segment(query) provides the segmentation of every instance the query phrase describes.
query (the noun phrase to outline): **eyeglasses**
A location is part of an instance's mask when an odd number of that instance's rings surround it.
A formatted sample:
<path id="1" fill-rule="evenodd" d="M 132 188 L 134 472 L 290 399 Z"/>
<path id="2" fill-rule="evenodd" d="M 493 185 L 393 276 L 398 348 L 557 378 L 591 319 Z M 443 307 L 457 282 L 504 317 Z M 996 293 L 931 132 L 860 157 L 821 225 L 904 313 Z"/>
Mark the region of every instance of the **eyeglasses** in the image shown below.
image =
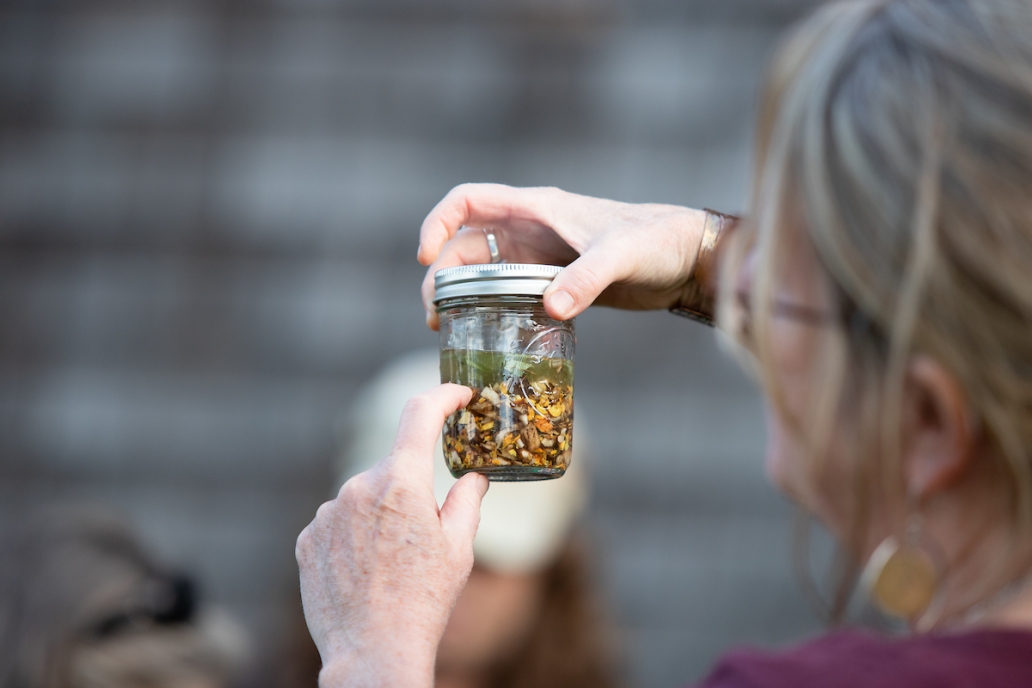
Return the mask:
<path id="1" fill-rule="evenodd" d="M 772 305 L 771 315 L 811 326 L 819 327 L 840 324 L 839 314 L 813 307 L 781 300 L 775 300 Z M 736 304 L 741 310 L 746 324 L 751 323 L 753 318 L 750 295 L 742 290 L 736 293 Z"/>
<path id="2" fill-rule="evenodd" d="M 779 300 L 773 301 L 771 313 L 773 317 L 789 320 L 809 327 L 842 327 L 854 335 L 865 333 L 878 333 L 878 329 L 866 314 L 848 297 L 841 295 L 840 300 L 842 305 L 835 311 Z M 740 290 L 736 295 L 736 304 L 742 314 L 741 333 L 747 341 L 751 339 L 753 330 L 752 326 L 753 316 L 749 294 Z"/>

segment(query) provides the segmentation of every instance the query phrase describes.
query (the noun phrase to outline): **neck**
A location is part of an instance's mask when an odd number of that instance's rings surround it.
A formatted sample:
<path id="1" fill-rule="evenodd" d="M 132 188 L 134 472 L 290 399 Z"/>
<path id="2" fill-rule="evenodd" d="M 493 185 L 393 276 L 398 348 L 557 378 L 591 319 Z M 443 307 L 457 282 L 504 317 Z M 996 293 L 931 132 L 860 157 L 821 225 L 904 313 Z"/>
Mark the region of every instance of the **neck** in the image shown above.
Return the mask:
<path id="1" fill-rule="evenodd" d="M 941 609 L 936 619 L 931 621 L 931 628 L 964 629 L 975 626 L 1002 626 L 1032 629 L 1032 591 L 1026 583 L 1032 583 L 1032 549 L 1024 538 L 1020 540 L 1014 536 L 1011 516 L 1000 498 L 1000 483 L 985 476 L 983 480 L 968 480 L 965 485 L 937 498 L 925 508 L 925 521 L 929 536 L 941 547 L 947 564 Z"/>

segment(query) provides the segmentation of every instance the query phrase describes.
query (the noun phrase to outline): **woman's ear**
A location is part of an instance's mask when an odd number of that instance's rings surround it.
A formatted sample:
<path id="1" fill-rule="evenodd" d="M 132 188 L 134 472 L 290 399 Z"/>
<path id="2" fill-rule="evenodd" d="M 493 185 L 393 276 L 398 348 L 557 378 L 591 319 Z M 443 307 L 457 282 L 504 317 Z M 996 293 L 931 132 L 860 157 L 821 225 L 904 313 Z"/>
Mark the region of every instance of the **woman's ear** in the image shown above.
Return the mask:
<path id="1" fill-rule="evenodd" d="M 963 389 L 951 373 L 929 356 L 917 356 L 912 360 L 907 369 L 903 406 L 903 466 L 908 494 L 921 498 L 947 488 L 969 468 L 975 455 L 975 435 L 973 419 Z"/>

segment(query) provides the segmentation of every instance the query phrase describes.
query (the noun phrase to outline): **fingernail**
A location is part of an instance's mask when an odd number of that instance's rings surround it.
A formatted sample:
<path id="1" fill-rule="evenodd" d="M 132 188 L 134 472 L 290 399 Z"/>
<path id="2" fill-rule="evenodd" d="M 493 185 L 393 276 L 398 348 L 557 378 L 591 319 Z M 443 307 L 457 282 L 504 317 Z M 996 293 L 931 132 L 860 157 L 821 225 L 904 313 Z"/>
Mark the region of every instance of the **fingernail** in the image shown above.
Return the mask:
<path id="1" fill-rule="evenodd" d="M 557 290 L 551 294 L 549 301 L 554 312 L 561 316 L 565 317 L 574 308 L 574 299 L 566 290 Z"/>

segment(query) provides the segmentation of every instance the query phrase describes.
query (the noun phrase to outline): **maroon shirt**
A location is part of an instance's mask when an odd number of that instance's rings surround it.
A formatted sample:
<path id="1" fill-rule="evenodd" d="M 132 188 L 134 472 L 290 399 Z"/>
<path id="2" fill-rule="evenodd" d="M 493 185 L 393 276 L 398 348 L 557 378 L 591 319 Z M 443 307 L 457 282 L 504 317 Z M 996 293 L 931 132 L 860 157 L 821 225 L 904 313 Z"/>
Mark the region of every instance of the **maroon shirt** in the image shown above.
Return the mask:
<path id="1" fill-rule="evenodd" d="M 712 673 L 696 688 L 1032 688 L 1032 633 L 1023 631 L 985 630 L 953 635 L 931 635 L 894 639 L 856 631 L 837 632 L 782 653 L 743 650 L 725 654 Z"/>

